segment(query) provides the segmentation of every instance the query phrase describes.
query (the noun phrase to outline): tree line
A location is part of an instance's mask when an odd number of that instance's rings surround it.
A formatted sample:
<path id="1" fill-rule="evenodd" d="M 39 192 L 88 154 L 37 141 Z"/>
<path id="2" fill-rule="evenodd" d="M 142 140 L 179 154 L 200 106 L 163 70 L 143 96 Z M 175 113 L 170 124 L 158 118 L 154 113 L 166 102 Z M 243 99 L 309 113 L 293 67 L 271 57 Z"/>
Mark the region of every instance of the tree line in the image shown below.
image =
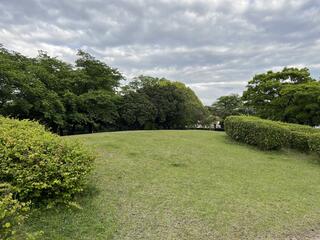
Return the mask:
<path id="1" fill-rule="evenodd" d="M 31 58 L 5 48 L 1 46 L 0 51 L 0 114 L 6 116 L 22 119 L 32 119 L 38 121 L 60 135 L 98 131 L 132 129 L 181 129 L 195 126 L 199 124 L 205 124 L 208 114 L 207 110 L 192 90 L 180 82 L 170 81 L 166 79 L 143 76 L 138 77 L 123 87 L 120 83 L 124 78 L 120 71 L 111 67 L 84 51 L 79 50 L 74 65 L 53 57 L 51 57 L 45 52 L 40 50 L 37 57 Z"/>
<path id="2" fill-rule="evenodd" d="M 54 57 L 50 57 L 45 51 L 39 51 L 38 57 L 28 57 L 0 46 L 0 114 L 6 116 L 22 119 L 32 119 L 38 121 L 60 135 L 112 130 L 155 129 L 179 129 L 212 126 L 212 123 L 219 121 L 223 124 L 224 120 L 227 116 L 240 114 L 253 115 L 268 119 L 315 126 L 320 124 L 320 82 L 310 76 L 310 71 L 306 68 L 286 68 L 277 72 L 269 71 L 265 73 L 255 75 L 248 83 L 242 95 L 234 94 L 220 97 L 210 106 L 204 106 L 192 90 L 180 82 L 147 76 L 138 76 L 125 85 L 119 84 L 125 79 L 118 69 L 113 68 L 84 51 L 78 51 L 76 62 L 71 64 Z"/>

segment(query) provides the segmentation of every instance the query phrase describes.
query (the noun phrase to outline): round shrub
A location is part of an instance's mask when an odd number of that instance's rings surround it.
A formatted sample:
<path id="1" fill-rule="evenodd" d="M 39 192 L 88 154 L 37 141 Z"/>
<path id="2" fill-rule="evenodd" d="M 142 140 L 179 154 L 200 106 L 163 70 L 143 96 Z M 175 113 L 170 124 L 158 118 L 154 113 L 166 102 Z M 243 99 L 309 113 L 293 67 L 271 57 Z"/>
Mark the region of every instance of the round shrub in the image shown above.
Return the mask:
<path id="1" fill-rule="evenodd" d="M 68 202 L 77 193 L 82 191 L 87 176 L 92 169 L 93 157 L 80 143 L 63 138 L 49 132 L 39 123 L 27 120 L 22 121 L 0 117 L 0 181 L 7 182 L 13 186 L 19 200 L 32 200 L 36 202 L 48 201 L 53 202 Z"/>

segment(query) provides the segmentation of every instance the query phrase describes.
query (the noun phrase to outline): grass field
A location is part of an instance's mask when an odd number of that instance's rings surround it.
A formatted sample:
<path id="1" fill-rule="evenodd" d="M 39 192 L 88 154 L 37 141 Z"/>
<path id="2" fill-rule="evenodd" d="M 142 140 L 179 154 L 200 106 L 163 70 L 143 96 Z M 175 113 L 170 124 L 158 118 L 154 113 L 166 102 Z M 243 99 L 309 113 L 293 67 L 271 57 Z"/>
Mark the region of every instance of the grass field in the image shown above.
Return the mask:
<path id="1" fill-rule="evenodd" d="M 94 172 L 90 180 L 90 186 L 82 197 L 76 199 L 84 209 L 80 210 L 66 208 L 40 209 L 33 212 L 26 228 L 30 231 L 43 229 L 45 233 L 43 239 L 150 239 L 154 240 L 161 239 L 283 239 L 289 236 L 299 236 L 316 228 L 320 223 L 320 166 L 316 161 L 316 157 L 289 151 L 273 152 L 263 152 L 251 147 L 233 142 L 224 133 L 205 131 L 132 131 L 75 136 L 91 146 L 99 155 Z"/>

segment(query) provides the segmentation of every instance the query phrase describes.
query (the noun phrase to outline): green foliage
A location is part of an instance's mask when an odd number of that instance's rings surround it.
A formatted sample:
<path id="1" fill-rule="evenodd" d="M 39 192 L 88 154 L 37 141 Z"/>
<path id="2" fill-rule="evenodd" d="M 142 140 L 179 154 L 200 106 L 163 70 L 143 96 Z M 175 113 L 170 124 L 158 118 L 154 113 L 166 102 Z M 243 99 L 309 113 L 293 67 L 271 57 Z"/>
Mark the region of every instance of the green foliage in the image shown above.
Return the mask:
<path id="1" fill-rule="evenodd" d="M 296 68 L 285 68 L 279 72 L 274 72 L 270 71 L 266 73 L 257 75 L 251 80 L 249 82 L 246 89 L 243 94 L 243 100 L 245 101 L 246 105 L 253 108 L 258 116 L 269 119 L 301 124 L 307 124 L 313 126 L 320 124 L 320 97 L 320 83 L 312 78 L 311 78 L 309 70 L 305 68 L 300 69 Z"/>
<path id="2" fill-rule="evenodd" d="M 314 147 L 311 147 L 310 140 L 315 134 L 319 134 L 319 130 L 306 126 L 286 123 L 268 120 L 264 120 L 257 117 L 241 116 L 231 116 L 226 119 L 225 124 L 225 129 L 227 134 L 234 139 L 238 141 L 257 146 L 261 149 L 266 150 L 272 150 L 279 149 L 283 147 L 287 147 L 298 150 L 307 152 L 308 151 L 313 151 Z"/>
<path id="3" fill-rule="evenodd" d="M 220 120 L 224 121 L 227 116 L 234 115 L 238 115 L 242 113 L 243 105 L 243 103 L 241 97 L 237 94 L 231 94 L 233 95 L 219 97 L 216 102 L 214 102 L 210 108 L 210 109 L 214 116 L 216 116 L 220 118 Z"/>
<path id="4" fill-rule="evenodd" d="M 123 79 L 123 77 L 120 72 L 116 69 L 110 67 L 106 64 L 96 59 L 88 53 L 81 50 L 78 53 L 79 58 L 76 61 L 76 65 L 78 73 L 78 76 L 80 76 L 80 79 L 78 87 L 78 91 L 83 93 L 87 92 L 91 90 L 105 90 L 109 92 L 114 92 L 115 88 L 119 86 L 119 81 Z"/>
<path id="5" fill-rule="evenodd" d="M 86 93 L 84 93 L 78 97 L 78 109 L 80 109 L 82 114 L 85 118 L 84 126 L 87 127 L 88 132 L 92 132 L 96 129 L 102 129 L 107 126 L 114 126 L 116 121 L 118 118 L 117 104 L 119 97 L 112 93 L 104 90 L 93 90 Z"/>
<path id="6" fill-rule="evenodd" d="M 44 201 L 49 203 L 70 201 L 75 194 L 81 192 L 85 180 L 91 169 L 93 158 L 81 144 L 63 139 L 53 134 L 46 131 L 44 127 L 35 122 L 25 120 L 21 121 L 0 117 L 0 181 L 6 182 L 10 183 L 16 192 L 18 200 L 32 200 L 42 202 Z"/>
<path id="7" fill-rule="evenodd" d="M 281 128 L 277 127 L 277 123 L 271 122 L 266 122 L 255 117 L 237 116 L 229 116 L 225 121 L 225 127 L 226 133 L 234 139 L 251 145 L 255 145 L 264 150 L 269 150 L 278 149 L 286 144 L 287 136 L 285 131 Z"/>
<path id="8" fill-rule="evenodd" d="M 320 82 L 307 82 L 309 83 L 297 84 L 290 84 L 283 86 L 283 87 L 280 93 L 281 97 L 277 101 L 278 105 L 283 109 L 278 114 L 278 119 L 288 122 L 303 124 L 307 124 L 313 126 L 320 124 Z"/>
<path id="9" fill-rule="evenodd" d="M 6 116 L 22 119 L 36 120 L 45 125 L 52 131 L 61 135 L 79 133 L 91 133 L 96 131 L 120 129 L 168 129 L 193 127 L 199 124 L 204 124 L 208 119 L 208 112 L 193 91 L 181 83 L 152 77 L 140 76 L 126 86 L 119 92 L 120 81 L 124 79 L 120 72 L 85 52 L 80 50 L 75 64 L 71 65 L 60 60 L 49 56 L 41 50 L 36 58 L 28 58 L 18 53 L 9 51 L 4 48 L 0 48 L 0 114 Z"/>
<path id="10" fill-rule="evenodd" d="M 312 150 L 310 151 L 316 152 L 320 157 L 320 134 L 314 134 L 312 135 L 311 135 L 308 141 L 310 149 Z"/>
<path id="11" fill-rule="evenodd" d="M 0 183 L 0 239 L 14 240 L 19 239 L 33 240 L 40 239 L 43 234 L 43 230 L 31 233 L 21 230 L 20 226 L 25 223 L 27 218 L 29 217 L 28 214 L 30 210 L 30 202 L 21 202 L 15 198 L 16 193 L 13 190 L 12 186 L 7 183 Z"/>
<path id="12" fill-rule="evenodd" d="M 55 58 L 50 57 L 44 52 L 39 52 L 39 56 L 35 58 L 29 58 L 15 52 L 11 52 L 3 48 L 0 48 L 0 114 L 21 119 L 29 119 L 36 120 L 47 126 L 54 132 L 62 134 L 66 133 L 71 134 L 78 131 L 83 132 L 91 132 L 95 130 L 103 129 L 115 123 L 118 116 L 115 112 L 117 102 L 116 89 L 123 78 L 121 74 L 115 69 L 96 59 L 89 54 L 82 51 L 79 51 L 75 66 L 73 66 Z"/>
<path id="13" fill-rule="evenodd" d="M 122 101 L 119 108 L 121 117 L 121 123 L 123 128 L 150 129 L 170 129 L 192 127 L 205 119 L 207 112 L 203 105 L 191 89 L 187 87 L 182 83 L 178 82 L 173 82 L 166 79 L 162 79 L 145 76 L 140 76 L 123 88 L 123 94 Z"/>
<path id="14" fill-rule="evenodd" d="M 16 199 L 14 199 L 12 191 L 10 184 L 0 183 L 0 239 L 13 239 L 17 232 L 17 227 L 22 224 L 27 216 L 29 209 L 29 203 L 24 203 L 20 202 Z"/>
<path id="15" fill-rule="evenodd" d="M 152 102 L 150 101 L 148 96 L 145 94 L 132 91 L 129 91 L 122 97 L 121 102 L 119 109 L 120 119 L 120 126 L 125 129 L 145 129 L 152 128 L 153 124 L 155 120 L 156 113 L 156 109 Z"/>
<path id="16" fill-rule="evenodd" d="M 17 117 L 22 119 L 25 118 L 36 119 L 56 130 L 60 126 L 64 124 L 63 118 L 65 111 L 63 101 L 59 95 L 65 87 L 63 76 L 72 71 L 70 66 L 54 58 L 50 58 L 41 52 L 38 58 L 33 59 L 25 57 L 15 52 L 9 52 L 4 49 L 0 49 L 0 92 L 2 97 L 0 100 L 0 113 L 4 115 Z"/>

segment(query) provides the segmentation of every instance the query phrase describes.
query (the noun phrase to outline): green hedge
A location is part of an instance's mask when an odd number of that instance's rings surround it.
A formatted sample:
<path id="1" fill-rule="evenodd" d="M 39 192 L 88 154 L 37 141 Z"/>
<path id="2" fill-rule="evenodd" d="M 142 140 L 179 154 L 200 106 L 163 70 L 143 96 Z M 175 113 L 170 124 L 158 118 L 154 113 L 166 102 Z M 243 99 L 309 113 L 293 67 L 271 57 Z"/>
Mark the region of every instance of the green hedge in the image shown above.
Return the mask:
<path id="1" fill-rule="evenodd" d="M 46 131 L 44 127 L 36 122 L 25 120 L 21 121 L 0 117 L 0 181 L 8 183 L 13 186 L 17 199 L 22 201 L 45 202 L 51 203 L 58 202 L 69 202 L 75 194 L 81 192 L 87 177 L 92 168 L 93 158 L 82 145 L 76 142 L 65 139 Z"/>
<path id="2" fill-rule="evenodd" d="M 225 121 L 225 130 L 227 134 L 235 140 L 259 147 L 260 149 L 267 150 L 274 150 L 286 147 L 306 152 L 309 151 L 315 151 L 320 153 L 320 130 L 307 126 L 295 124 L 292 124 L 281 122 L 261 119 L 261 118 L 249 116 L 230 116 Z"/>
<path id="3" fill-rule="evenodd" d="M 311 151 L 316 152 L 320 157 L 320 133 L 316 134 L 311 135 L 308 141 L 309 145 Z"/>

